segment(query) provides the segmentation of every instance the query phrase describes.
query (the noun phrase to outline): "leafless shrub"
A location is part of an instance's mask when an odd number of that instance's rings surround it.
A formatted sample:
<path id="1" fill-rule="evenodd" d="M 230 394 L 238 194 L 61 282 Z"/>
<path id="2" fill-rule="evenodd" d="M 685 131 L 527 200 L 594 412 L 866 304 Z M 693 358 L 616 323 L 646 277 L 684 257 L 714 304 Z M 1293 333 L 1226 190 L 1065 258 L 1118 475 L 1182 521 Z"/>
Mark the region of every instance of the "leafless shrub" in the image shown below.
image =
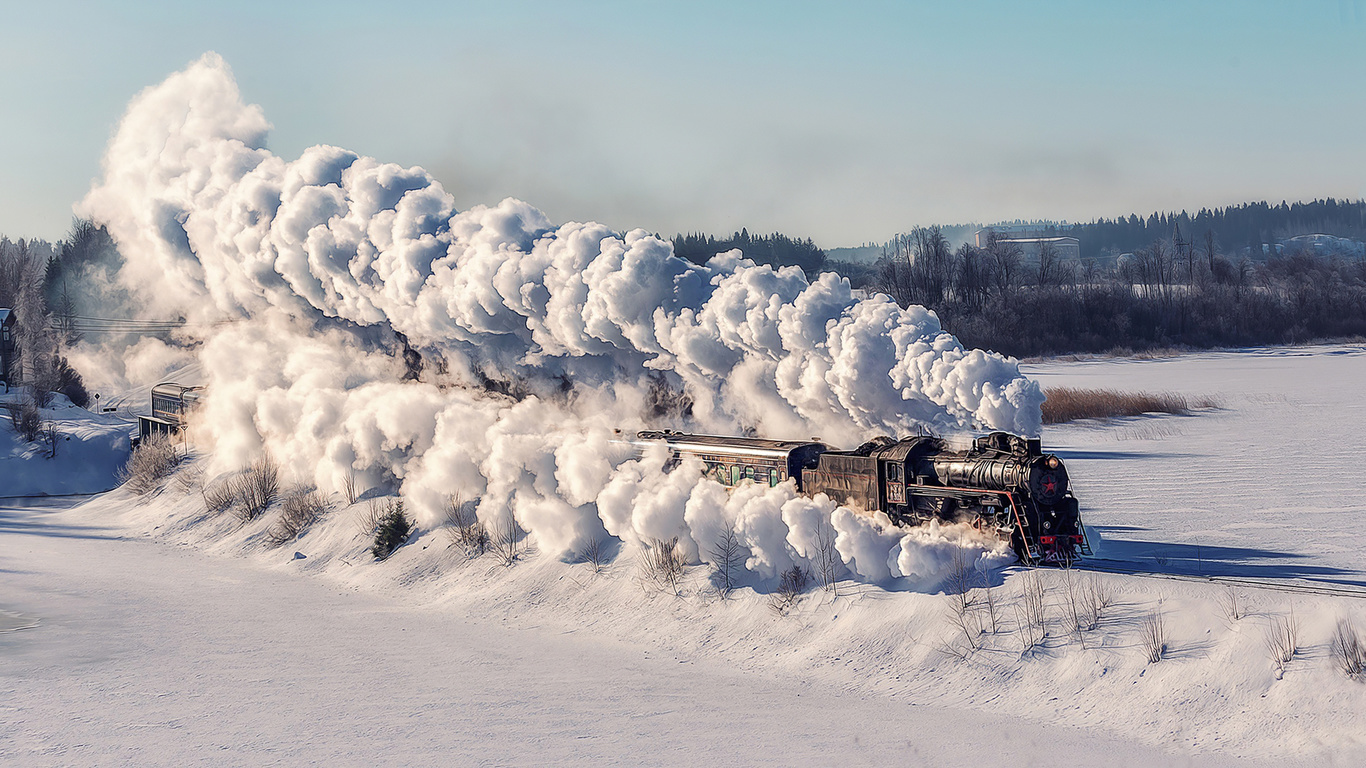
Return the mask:
<path id="1" fill-rule="evenodd" d="M 45 452 L 47 459 L 56 458 L 58 444 L 61 433 L 56 424 L 50 421 L 45 421 L 38 435 L 39 442 L 47 445 Z"/>
<path id="2" fill-rule="evenodd" d="M 1065 605 L 1068 612 L 1067 617 L 1072 629 L 1084 650 L 1086 648 L 1085 631 L 1089 630 L 1094 628 L 1085 612 L 1083 605 L 1084 601 L 1082 597 L 1083 588 L 1077 582 L 1077 578 L 1074 571 L 1067 570 L 1064 579 Z"/>
<path id="3" fill-rule="evenodd" d="M 355 505 L 359 495 L 358 479 L 354 467 L 349 467 L 347 473 L 343 479 L 343 493 L 348 505 Z"/>
<path id="4" fill-rule="evenodd" d="M 1148 663 L 1157 663 L 1164 657 L 1168 649 L 1168 636 L 1164 618 L 1160 611 L 1152 611 L 1145 618 L 1140 628 L 1140 644 L 1144 651 Z"/>
<path id="5" fill-rule="evenodd" d="M 986 609 L 987 617 L 989 624 L 989 632 L 994 635 L 998 633 L 999 629 L 999 605 L 995 589 L 989 584 L 984 585 L 984 605 Z"/>
<path id="6" fill-rule="evenodd" d="M 1228 586 L 1225 591 L 1219 597 L 1218 601 L 1223 615 L 1227 622 L 1231 624 L 1239 621 L 1246 616 L 1246 608 L 1243 603 L 1240 595 L 1233 586 Z"/>
<path id="7" fill-rule="evenodd" d="M 945 582 L 945 595 L 949 608 L 948 615 L 951 625 L 962 635 L 966 645 L 967 652 L 975 651 L 981 646 L 982 624 L 975 608 L 976 600 L 973 594 L 973 583 L 972 570 L 960 549 L 955 555 Z"/>
<path id="8" fill-rule="evenodd" d="M 777 615 L 784 615 L 797 601 L 806 590 L 810 579 L 806 571 L 799 566 L 796 565 L 785 571 L 781 575 L 778 589 L 770 595 L 769 602 L 770 607 Z"/>
<path id="9" fill-rule="evenodd" d="M 447 536 L 452 544 L 458 543 L 460 530 L 470 523 L 475 517 L 472 510 L 467 510 L 464 498 L 459 494 L 450 494 L 444 500 L 441 512 L 441 516 Z"/>
<path id="10" fill-rule="evenodd" d="M 1027 654 L 1044 642 L 1047 635 L 1046 620 L 1046 586 L 1037 572 L 1030 572 L 1021 576 L 1021 601 L 1016 610 L 1017 621 L 1019 625 L 1022 651 Z"/>
<path id="11" fill-rule="evenodd" d="M 222 513 L 234 507 L 237 503 L 236 490 L 236 484 L 230 480 L 203 487 L 201 491 L 207 512 Z"/>
<path id="12" fill-rule="evenodd" d="M 476 558 L 488 551 L 492 545 L 490 534 L 484 523 L 479 520 L 475 511 L 475 504 L 466 500 L 459 494 L 451 494 L 445 500 L 442 511 L 442 517 L 447 537 L 451 546 L 459 547 L 468 558 Z"/>
<path id="13" fill-rule="evenodd" d="M 667 541 L 653 539 L 646 541 L 640 562 L 644 577 L 661 590 L 671 592 L 676 595 L 680 595 L 680 587 L 685 568 L 684 558 L 677 545 L 679 540 L 675 537 Z"/>
<path id="14" fill-rule="evenodd" d="M 1044 389 L 1046 399 L 1042 409 L 1044 424 L 1059 424 L 1081 419 L 1136 416 L 1148 413 L 1160 413 L 1182 415 L 1196 409 L 1207 409 L 1220 407 L 1218 400 L 1210 397 L 1191 397 L 1175 393 L 1135 393 L 1106 389 L 1094 389 L 1056 387 Z"/>
<path id="15" fill-rule="evenodd" d="M 327 511 L 327 502 L 323 495 L 314 488 L 296 488 L 285 495 L 281 505 L 281 514 L 278 520 L 268 529 L 266 537 L 267 543 L 272 546 L 280 546 L 296 539 Z"/>
<path id="16" fill-rule="evenodd" d="M 953 612 L 960 615 L 965 613 L 975 605 L 975 598 L 972 592 L 974 579 L 974 573 L 961 549 L 955 553 L 947 575 L 945 579 L 945 594 L 948 599 Z"/>
<path id="17" fill-rule="evenodd" d="M 1084 607 L 1093 627 L 1098 627 L 1109 608 L 1115 604 L 1117 597 L 1113 583 L 1093 574 L 1086 580 L 1084 595 Z"/>
<path id="18" fill-rule="evenodd" d="M 1285 667 L 1293 658 L 1299 650 L 1298 638 L 1299 626 L 1293 611 L 1288 617 L 1274 616 L 1270 618 L 1263 640 L 1266 651 L 1278 678 L 1283 675 Z"/>
<path id="19" fill-rule="evenodd" d="M 183 493 L 187 494 L 204 491 L 205 471 L 202 465 L 196 463 L 183 467 L 175 474 L 176 487 Z"/>
<path id="20" fill-rule="evenodd" d="M 233 481 L 237 503 L 235 509 L 237 516 L 244 522 L 249 522 L 258 518 L 279 498 L 279 467 L 268 457 L 255 462 Z"/>
<path id="21" fill-rule="evenodd" d="M 833 596 L 838 597 L 838 570 L 841 559 L 835 545 L 837 534 L 828 519 L 824 519 L 819 522 L 814 539 L 814 556 L 813 560 L 814 574 L 823 589 L 831 592 Z"/>
<path id="22" fill-rule="evenodd" d="M 722 530 L 710 552 L 712 577 L 721 596 L 726 598 L 734 588 L 743 555 L 743 548 L 736 531 L 734 524 L 730 523 Z"/>
<path id="23" fill-rule="evenodd" d="M 119 470 L 118 479 L 134 494 L 143 495 L 156 489 L 161 481 L 172 473 L 179 462 L 180 458 L 175 445 L 164 436 L 156 435 L 143 440 L 131 453 L 125 466 Z"/>
<path id="24" fill-rule="evenodd" d="M 585 545 L 581 554 L 582 560 L 588 564 L 594 574 L 601 573 L 606 563 L 606 555 L 601 538 L 595 536 Z"/>
<path id="25" fill-rule="evenodd" d="M 4 403 L 4 408 L 12 423 L 13 430 L 26 442 L 32 442 L 38 439 L 43 428 L 44 423 L 38 403 L 29 395 L 16 401 L 8 401 Z"/>
<path id="26" fill-rule="evenodd" d="M 1330 641 L 1330 655 L 1336 665 L 1352 680 L 1366 680 L 1366 643 L 1354 625 L 1346 618 L 1338 620 L 1333 637 Z"/>
<path id="27" fill-rule="evenodd" d="M 511 566 L 520 558 L 523 548 L 523 536 L 524 532 L 514 517 L 508 513 L 492 533 L 490 547 L 502 565 Z"/>
<path id="28" fill-rule="evenodd" d="M 1084 632 L 1097 630 L 1105 612 L 1114 602 L 1115 596 L 1113 586 L 1092 574 L 1083 579 L 1069 569 L 1065 581 L 1067 605 L 1069 609 L 1071 621 L 1081 643 L 1085 648 L 1085 639 Z"/>

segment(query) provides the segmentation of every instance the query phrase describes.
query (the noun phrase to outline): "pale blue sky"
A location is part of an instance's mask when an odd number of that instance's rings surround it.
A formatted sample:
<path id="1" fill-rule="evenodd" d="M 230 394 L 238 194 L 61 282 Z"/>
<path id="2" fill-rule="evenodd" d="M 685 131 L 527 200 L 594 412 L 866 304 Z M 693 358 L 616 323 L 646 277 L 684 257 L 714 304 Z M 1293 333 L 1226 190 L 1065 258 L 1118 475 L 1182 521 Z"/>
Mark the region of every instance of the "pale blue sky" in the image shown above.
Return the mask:
<path id="1" fill-rule="evenodd" d="M 680 231 L 780 230 L 831 247 L 887 238 L 916 224 L 1043 217 L 1067 220 L 1248 201 L 1366 196 L 1366 5 L 1360 0 L 1281 2 L 1004 3 L 622 2 L 345 3 L 244 2 L 217 9 L 179 2 L 71 3 L 5 2 L 0 12 L 0 234 L 57 238 L 68 228 L 71 207 L 97 174 L 104 145 L 131 96 L 212 49 L 232 65 L 246 100 L 261 104 L 274 126 L 270 147 L 289 159 L 311 144 L 328 143 L 433 172 L 464 207 L 515 196 L 539 206 L 555 221 L 594 219 L 623 230 L 638 226 L 667 235 Z"/>

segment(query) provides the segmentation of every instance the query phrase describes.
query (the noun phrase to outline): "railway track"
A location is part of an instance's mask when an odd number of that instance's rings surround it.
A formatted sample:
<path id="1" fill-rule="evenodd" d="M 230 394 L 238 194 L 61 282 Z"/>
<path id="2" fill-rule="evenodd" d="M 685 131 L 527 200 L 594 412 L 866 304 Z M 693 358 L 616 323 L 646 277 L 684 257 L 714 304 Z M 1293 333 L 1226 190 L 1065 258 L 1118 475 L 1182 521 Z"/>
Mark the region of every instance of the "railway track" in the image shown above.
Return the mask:
<path id="1" fill-rule="evenodd" d="M 1079 570 L 1137 576 L 1147 578 L 1219 584 L 1292 593 L 1366 599 L 1366 586 L 1362 586 L 1309 579 L 1283 579 L 1157 572 L 1142 568 L 1131 562 L 1099 559 L 1090 559 L 1073 564 L 1072 568 Z"/>

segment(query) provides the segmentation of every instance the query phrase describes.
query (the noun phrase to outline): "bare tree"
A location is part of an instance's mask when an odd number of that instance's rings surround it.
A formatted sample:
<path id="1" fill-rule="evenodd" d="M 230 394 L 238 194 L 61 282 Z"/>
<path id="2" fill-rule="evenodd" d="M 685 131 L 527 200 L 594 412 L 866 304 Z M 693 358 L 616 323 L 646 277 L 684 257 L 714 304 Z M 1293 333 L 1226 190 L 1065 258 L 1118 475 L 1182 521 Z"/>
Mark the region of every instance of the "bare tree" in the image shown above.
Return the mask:
<path id="1" fill-rule="evenodd" d="M 607 555 L 601 538 L 595 535 L 585 546 L 581 554 L 584 562 L 588 563 L 594 574 L 601 573 L 605 566 Z"/>
<path id="2" fill-rule="evenodd" d="M 354 505 L 359 497 L 358 480 L 354 467 L 348 467 L 347 472 L 343 479 L 343 493 L 348 505 Z"/>
<path id="3" fill-rule="evenodd" d="M 999 238 L 996 232 L 991 232 L 985 250 L 991 271 L 993 282 L 996 288 L 999 300 L 1006 304 L 1018 283 L 1021 255 L 1020 247 L 1017 243 Z"/>
<path id="4" fill-rule="evenodd" d="M 523 548 L 522 544 L 523 532 L 520 526 L 512 514 L 507 514 L 497 526 L 492 536 L 491 547 L 502 565 L 511 566 L 520 558 Z"/>
<path id="5" fill-rule="evenodd" d="M 1030 572 L 1021 576 L 1021 600 L 1016 612 L 1021 634 L 1021 643 L 1023 652 L 1028 653 L 1041 644 L 1047 636 L 1046 617 L 1046 586 L 1037 572 Z"/>
<path id="6" fill-rule="evenodd" d="M 816 533 L 814 537 L 814 554 L 813 563 L 816 577 L 823 588 L 831 592 L 833 596 L 838 597 L 838 585 L 837 580 L 840 557 L 835 545 L 837 534 L 827 517 L 822 516 L 818 524 Z"/>
<path id="7" fill-rule="evenodd" d="M 744 550 L 733 523 L 728 523 L 719 535 L 709 553 L 711 561 L 712 577 L 722 598 L 728 596 L 735 586 Z"/>
<path id="8" fill-rule="evenodd" d="M 973 587 L 972 569 L 961 549 L 955 552 L 945 584 L 945 597 L 949 606 L 949 620 L 964 640 L 967 654 L 981 647 L 983 630 L 983 626 L 975 608 L 976 601 L 972 593 Z"/>
<path id="9" fill-rule="evenodd" d="M 956 266 L 954 286 L 955 297 L 963 306 L 973 311 L 980 310 L 986 301 L 991 282 L 989 265 L 982 251 L 965 242 L 959 249 L 955 258 Z"/>
<path id="10" fill-rule="evenodd" d="M 1044 287 L 1054 285 L 1060 282 L 1062 275 L 1062 270 L 1058 251 L 1052 242 L 1046 239 L 1041 242 L 1039 250 L 1039 260 L 1037 272 L 1037 281 L 1039 286 Z"/>

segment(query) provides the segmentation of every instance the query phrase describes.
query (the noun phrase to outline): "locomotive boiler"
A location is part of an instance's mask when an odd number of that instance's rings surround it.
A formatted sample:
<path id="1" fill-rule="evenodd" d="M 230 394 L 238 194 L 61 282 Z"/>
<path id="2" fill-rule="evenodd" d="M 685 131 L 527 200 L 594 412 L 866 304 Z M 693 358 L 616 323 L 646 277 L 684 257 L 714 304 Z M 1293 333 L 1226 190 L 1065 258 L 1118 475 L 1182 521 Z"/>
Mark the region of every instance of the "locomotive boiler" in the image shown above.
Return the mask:
<path id="1" fill-rule="evenodd" d="M 788 441 L 689 434 L 666 430 L 638 432 L 634 443 L 641 448 L 659 440 L 667 444 L 674 464 L 689 456 L 701 460 L 706 474 L 726 486 L 735 486 L 747 481 L 775 485 L 792 479 L 800 493 L 810 496 L 822 493 L 841 505 L 867 513 L 881 511 L 897 525 L 914 526 L 936 519 L 952 522 L 965 522 L 1008 541 L 1022 563 L 1068 565 L 1079 555 L 1090 555 L 1076 498 L 1072 495 L 1066 468 L 1058 456 L 1042 453 L 1040 441 L 997 431 L 977 438 L 965 447 L 955 447 L 942 437 L 875 438 L 852 450 L 838 451 L 818 441 Z"/>

